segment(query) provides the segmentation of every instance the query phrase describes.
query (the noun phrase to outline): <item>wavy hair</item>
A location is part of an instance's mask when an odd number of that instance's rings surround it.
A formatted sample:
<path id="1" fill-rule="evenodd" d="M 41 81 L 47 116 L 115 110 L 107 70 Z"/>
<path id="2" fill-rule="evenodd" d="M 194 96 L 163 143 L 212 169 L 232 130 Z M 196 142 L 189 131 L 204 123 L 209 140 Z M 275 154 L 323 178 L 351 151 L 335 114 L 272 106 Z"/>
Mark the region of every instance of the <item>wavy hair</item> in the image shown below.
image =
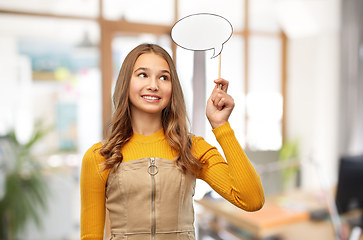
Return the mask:
<path id="1" fill-rule="evenodd" d="M 171 72 L 171 81 L 172 87 L 171 98 L 166 108 L 162 110 L 162 124 L 165 136 L 167 141 L 177 154 L 176 164 L 185 174 L 187 171 L 197 175 L 204 165 L 196 159 L 193 154 L 192 141 L 192 136 L 189 130 L 189 121 L 187 116 L 186 107 L 182 90 L 174 63 L 169 54 L 160 46 L 153 44 L 141 44 L 132 50 L 126 57 L 121 67 L 115 88 L 113 98 L 113 102 L 115 110 L 111 119 L 109 127 L 109 135 L 106 142 L 99 150 L 100 154 L 106 158 L 102 170 L 111 169 L 121 163 L 123 159 L 122 148 L 131 138 L 133 134 L 131 122 L 131 112 L 129 96 L 129 86 L 133 68 L 136 61 L 139 56 L 146 53 L 154 53 L 164 58 L 168 64 Z"/>

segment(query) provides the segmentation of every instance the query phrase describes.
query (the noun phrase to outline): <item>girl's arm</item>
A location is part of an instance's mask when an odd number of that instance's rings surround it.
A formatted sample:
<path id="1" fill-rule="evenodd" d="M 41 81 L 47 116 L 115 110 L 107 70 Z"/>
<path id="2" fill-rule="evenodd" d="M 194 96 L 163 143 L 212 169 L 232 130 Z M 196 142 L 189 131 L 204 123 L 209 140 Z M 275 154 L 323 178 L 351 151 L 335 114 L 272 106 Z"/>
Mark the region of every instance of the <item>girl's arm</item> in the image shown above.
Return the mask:
<path id="1" fill-rule="evenodd" d="M 238 142 L 228 122 L 229 117 L 235 105 L 232 97 L 227 93 L 229 82 L 220 78 L 214 81 L 216 85 L 210 97 L 207 102 L 206 114 L 214 133 L 226 156 L 227 163 L 216 148 L 212 147 L 201 138 L 197 140 L 195 146 L 196 152 L 200 161 L 205 163 L 205 166 L 198 177 L 204 180 L 217 192 L 223 197 L 237 206 L 248 211 L 252 211 L 259 210 L 263 205 L 265 200 L 264 195 L 264 191 L 259 176 Z"/>
<path id="2" fill-rule="evenodd" d="M 223 149 L 227 161 L 223 158 L 216 148 L 207 143 L 204 139 L 200 137 L 194 139 L 194 148 L 198 159 L 205 164 L 201 172 L 198 177 L 206 182 L 219 194 L 224 198 L 238 207 L 248 211 L 257 211 L 263 207 L 265 200 L 263 187 L 259 176 L 235 137 L 234 132 L 228 123 L 226 123 L 213 130 L 217 140 Z"/>
<path id="3" fill-rule="evenodd" d="M 104 235 L 105 215 L 105 186 L 106 182 L 102 176 L 99 171 L 99 163 L 103 162 L 102 156 L 94 152 L 94 149 L 98 149 L 95 144 L 93 147 L 88 150 L 85 154 L 82 162 L 82 166 L 80 179 L 81 197 L 81 240 L 102 240 Z"/>

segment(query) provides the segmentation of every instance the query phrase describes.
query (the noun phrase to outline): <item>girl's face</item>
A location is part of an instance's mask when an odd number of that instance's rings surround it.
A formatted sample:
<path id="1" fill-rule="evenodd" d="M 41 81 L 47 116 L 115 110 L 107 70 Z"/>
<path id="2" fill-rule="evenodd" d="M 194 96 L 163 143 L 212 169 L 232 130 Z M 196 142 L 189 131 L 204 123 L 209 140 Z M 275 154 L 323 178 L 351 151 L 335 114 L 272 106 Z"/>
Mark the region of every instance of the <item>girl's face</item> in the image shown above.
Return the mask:
<path id="1" fill-rule="evenodd" d="M 171 74 L 169 66 L 165 59 L 160 56 L 153 53 L 145 53 L 138 57 L 134 65 L 130 81 L 129 92 L 129 97 L 131 104 L 131 112 L 133 116 L 145 113 L 154 114 L 161 114 L 163 109 L 167 106 L 170 101 L 172 88 L 171 79 Z"/>

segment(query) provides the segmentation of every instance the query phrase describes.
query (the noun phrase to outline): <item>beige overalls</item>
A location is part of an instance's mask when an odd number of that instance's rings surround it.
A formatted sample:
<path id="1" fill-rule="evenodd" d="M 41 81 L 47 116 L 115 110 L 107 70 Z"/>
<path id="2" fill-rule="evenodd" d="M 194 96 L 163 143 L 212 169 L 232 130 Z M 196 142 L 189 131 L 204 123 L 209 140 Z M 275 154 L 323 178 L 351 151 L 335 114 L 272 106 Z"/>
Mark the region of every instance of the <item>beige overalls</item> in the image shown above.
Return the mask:
<path id="1" fill-rule="evenodd" d="M 106 207 L 109 211 L 110 222 L 112 240 L 186 240 L 195 239 L 193 221 L 194 223 L 193 195 L 194 196 L 196 176 L 191 174 L 184 174 L 175 164 L 173 160 L 150 157 L 132 161 L 121 163 L 115 171 L 111 170 L 110 174 L 107 181 L 106 196 Z"/>

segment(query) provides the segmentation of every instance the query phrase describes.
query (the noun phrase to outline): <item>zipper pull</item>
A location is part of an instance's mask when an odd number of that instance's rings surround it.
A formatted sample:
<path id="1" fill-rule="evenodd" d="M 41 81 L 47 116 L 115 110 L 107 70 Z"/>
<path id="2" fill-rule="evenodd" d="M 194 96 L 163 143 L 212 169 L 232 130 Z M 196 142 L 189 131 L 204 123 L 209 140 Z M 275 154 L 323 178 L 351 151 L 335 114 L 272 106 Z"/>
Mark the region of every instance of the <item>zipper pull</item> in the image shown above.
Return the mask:
<path id="1" fill-rule="evenodd" d="M 159 170 L 158 171 L 158 167 L 155 163 L 155 159 L 154 157 L 150 157 L 151 163 L 148 168 L 147 170 L 149 174 L 153 176 L 157 174 Z M 154 173 L 154 169 L 156 168 L 156 170 Z"/>

